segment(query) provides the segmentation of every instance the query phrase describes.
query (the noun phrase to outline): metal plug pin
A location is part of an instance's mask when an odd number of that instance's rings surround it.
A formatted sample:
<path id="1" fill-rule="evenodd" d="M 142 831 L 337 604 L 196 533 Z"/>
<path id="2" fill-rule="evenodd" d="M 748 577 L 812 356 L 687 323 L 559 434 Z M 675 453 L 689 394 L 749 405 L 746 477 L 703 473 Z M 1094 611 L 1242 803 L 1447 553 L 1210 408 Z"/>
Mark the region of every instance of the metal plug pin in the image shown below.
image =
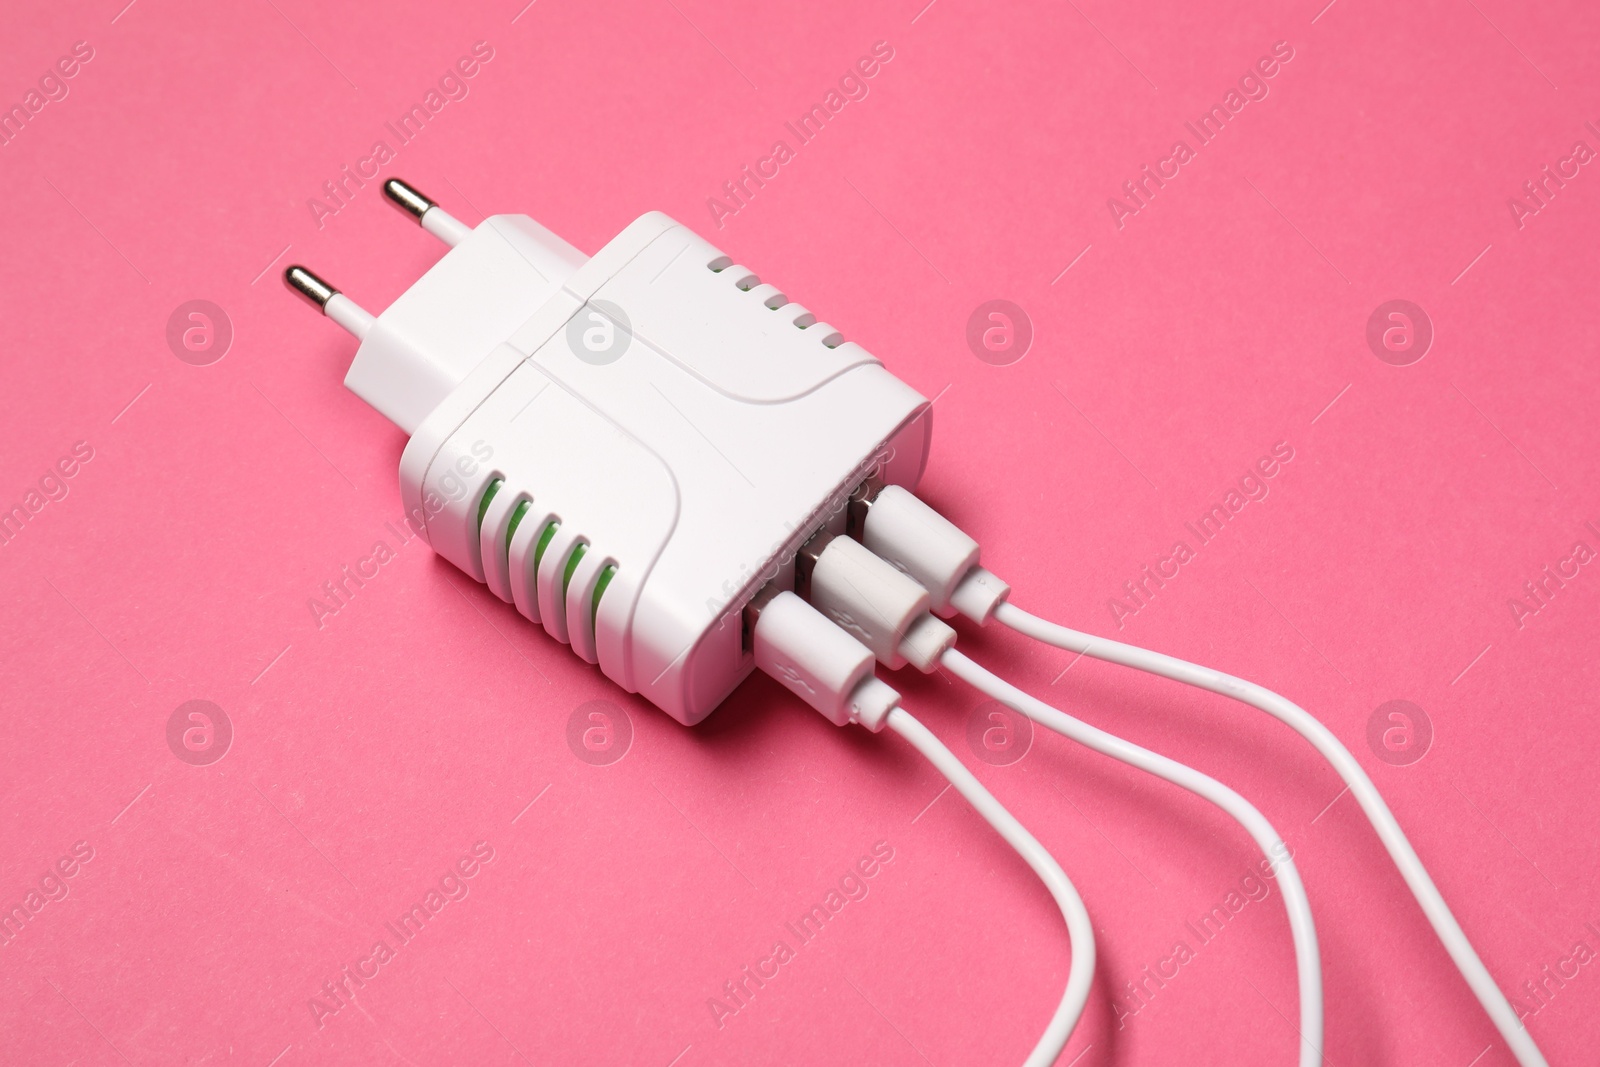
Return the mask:
<path id="1" fill-rule="evenodd" d="M 360 340 L 364 338 L 375 321 L 373 316 L 317 275 L 300 265 L 292 265 L 285 270 L 283 277 L 287 287 Z"/>
<path id="2" fill-rule="evenodd" d="M 390 178 L 385 181 L 382 188 L 386 199 L 400 210 L 413 218 L 427 231 L 453 247 L 470 235 L 472 229 L 450 215 L 435 202 L 418 190 L 398 178 Z"/>
<path id="3" fill-rule="evenodd" d="M 284 272 L 284 281 L 288 288 L 306 300 L 320 312 L 326 314 L 326 307 L 331 298 L 338 295 L 338 291 L 321 278 L 302 266 L 292 265 Z"/>

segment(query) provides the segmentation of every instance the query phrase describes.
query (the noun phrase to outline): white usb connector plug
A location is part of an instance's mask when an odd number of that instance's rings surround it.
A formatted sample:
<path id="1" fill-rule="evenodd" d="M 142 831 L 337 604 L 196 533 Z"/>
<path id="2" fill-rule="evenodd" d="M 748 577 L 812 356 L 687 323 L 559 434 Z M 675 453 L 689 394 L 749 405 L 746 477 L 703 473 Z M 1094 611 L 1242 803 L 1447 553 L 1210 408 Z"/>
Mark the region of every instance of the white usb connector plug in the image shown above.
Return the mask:
<path id="1" fill-rule="evenodd" d="M 753 632 L 755 664 L 836 725 L 859 724 L 874 732 L 882 731 L 890 711 L 899 703 L 897 692 L 874 676 L 874 653 L 792 592 L 784 591 L 752 610 L 757 617 Z"/>

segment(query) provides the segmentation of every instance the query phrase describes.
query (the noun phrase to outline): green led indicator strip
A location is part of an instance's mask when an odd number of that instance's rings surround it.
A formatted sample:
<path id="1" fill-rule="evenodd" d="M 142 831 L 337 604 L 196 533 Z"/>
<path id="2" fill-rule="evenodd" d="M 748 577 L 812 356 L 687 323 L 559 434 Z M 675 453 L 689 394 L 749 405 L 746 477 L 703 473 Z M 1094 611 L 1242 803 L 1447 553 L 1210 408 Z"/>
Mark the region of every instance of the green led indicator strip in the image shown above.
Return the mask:
<path id="1" fill-rule="evenodd" d="M 534 551 L 534 570 L 537 581 L 537 573 L 544 553 L 559 527 L 559 522 L 552 521 L 547 524 L 540 534 L 536 543 Z"/>
<path id="2" fill-rule="evenodd" d="M 508 552 L 518 525 L 531 505 L 528 500 L 522 500 L 516 506 L 511 516 L 506 535 L 506 548 Z"/>
<path id="3" fill-rule="evenodd" d="M 595 627 L 601 599 L 618 570 L 614 564 L 606 564 L 599 573 L 591 600 L 591 631 Z M 537 539 L 534 549 L 535 596 L 537 597 L 537 576 L 544 554 L 561 523 L 552 521 L 547 523 Z M 563 569 L 562 594 L 564 599 L 578 567 L 588 548 L 585 543 L 579 542 L 573 548 Z M 529 506 L 528 501 L 522 501 L 513 513 L 507 537 L 508 548 L 513 533 Z"/>
<path id="4" fill-rule="evenodd" d="M 587 544 L 579 542 L 574 547 L 568 559 L 563 573 L 562 594 L 564 598 L 576 570 L 587 549 Z"/>
<path id="5" fill-rule="evenodd" d="M 601 569 L 591 599 L 591 614 L 590 625 L 592 634 L 596 631 L 598 610 L 601 599 L 616 572 L 616 565 L 608 564 Z M 588 546 L 580 541 L 574 547 L 564 568 L 562 592 L 565 597 L 580 562 L 586 553 Z"/>
<path id="6" fill-rule="evenodd" d="M 503 484 L 503 479 L 494 479 L 487 487 L 479 504 L 477 519 L 478 527 L 480 534 L 485 516 L 492 500 Z"/>
<path id="7" fill-rule="evenodd" d="M 534 546 L 533 561 L 533 597 L 536 604 L 538 601 L 538 595 L 539 571 L 543 555 L 559 527 L 560 523 L 556 521 L 549 521 L 539 535 Z"/>
<path id="8" fill-rule="evenodd" d="M 591 612 L 591 629 L 597 632 L 597 617 L 601 599 L 617 570 L 616 565 L 608 564 L 601 571 L 592 597 Z"/>

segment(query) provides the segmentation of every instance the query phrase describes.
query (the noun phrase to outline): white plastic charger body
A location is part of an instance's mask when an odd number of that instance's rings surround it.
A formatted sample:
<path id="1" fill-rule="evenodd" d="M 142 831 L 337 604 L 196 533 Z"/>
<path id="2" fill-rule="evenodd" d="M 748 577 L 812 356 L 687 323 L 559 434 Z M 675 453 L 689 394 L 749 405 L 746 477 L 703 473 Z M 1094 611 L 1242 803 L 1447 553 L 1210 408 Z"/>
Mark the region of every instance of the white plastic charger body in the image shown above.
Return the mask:
<path id="1" fill-rule="evenodd" d="M 754 668 L 742 609 L 769 580 L 792 581 L 795 551 L 819 529 L 844 530 L 847 495 L 870 474 L 913 488 L 924 468 L 931 430 L 930 403 L 862 349 L 663 213 L 644 214 L 590 259 L 525 215 L 487 218 L 368 326 L 345 384 L 411 435 L 400 465 L 401 494 L 409 517 L 438 552 L 628 691 L 639 694 L 690 726 L 709 714 Z"/>

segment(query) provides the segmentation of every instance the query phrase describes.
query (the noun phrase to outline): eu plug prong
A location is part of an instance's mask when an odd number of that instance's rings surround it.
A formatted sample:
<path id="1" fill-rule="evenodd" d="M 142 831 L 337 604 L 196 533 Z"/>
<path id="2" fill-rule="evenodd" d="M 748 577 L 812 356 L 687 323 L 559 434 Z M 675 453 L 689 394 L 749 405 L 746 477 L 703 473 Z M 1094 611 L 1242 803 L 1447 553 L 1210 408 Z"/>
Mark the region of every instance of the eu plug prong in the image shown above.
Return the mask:
<path id="1" fill-rule="evenodd" d="M 283 276 L 286 286 L 358 339 L 364 339 L 375 320 L 373 316 L 324 280 L 302 266 L 292 265 L 286 269 Z"/>
<path id="2" fill-rule="evenodd" d="M 383 185 L 383 192 L 390 202 L 418 222 L 423 229 L 453 247 L 466 238 L 473 231 L 468 226 L 451 216 L 423 193 L 399 179 L 390 177 Z"/>

